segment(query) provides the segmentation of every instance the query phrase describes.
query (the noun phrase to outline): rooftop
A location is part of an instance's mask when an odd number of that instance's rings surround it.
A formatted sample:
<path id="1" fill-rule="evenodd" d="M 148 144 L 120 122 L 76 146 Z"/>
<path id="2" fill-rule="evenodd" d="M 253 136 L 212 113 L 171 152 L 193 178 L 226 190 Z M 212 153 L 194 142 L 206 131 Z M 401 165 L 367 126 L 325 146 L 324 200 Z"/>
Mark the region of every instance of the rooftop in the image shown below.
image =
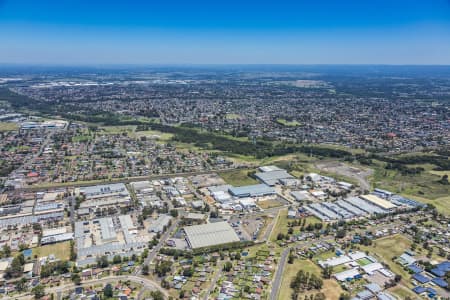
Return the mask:
<path id="1" fill-rule="evenodd" d="M 210 223 L 201 225 L 197 225 L 184 227 L 184 230 L 186 234 L 187 241 L 191 248 L 199 248 L 223 244 L 235 242 L 239 242 L 240 240 L 233 228 L 226 222 L 219 222 L 215 223 Z"/>

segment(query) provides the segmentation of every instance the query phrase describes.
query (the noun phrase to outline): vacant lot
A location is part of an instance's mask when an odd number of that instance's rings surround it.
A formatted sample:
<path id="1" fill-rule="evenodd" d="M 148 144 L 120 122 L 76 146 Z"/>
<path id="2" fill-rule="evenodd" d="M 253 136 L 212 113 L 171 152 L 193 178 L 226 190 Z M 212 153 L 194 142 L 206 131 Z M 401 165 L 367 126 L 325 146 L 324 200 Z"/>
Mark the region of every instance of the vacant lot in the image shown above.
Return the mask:
<path id="1" fill-rule="evenodd" d="M 18 130 L 18 128 L 19 128 L 17 124 L 8 122 L 0 122 L 0 132 L 4 132 Z"/>
<path id="2" fill-rule="evenodd" d="M 283 203 L 275 199 L 272 199 L 268 200 L 260 201 L 256 204 L 263 209 L 267 209 L 282 206 L 283 204 Z"/>
<path id="3" fill-rule="evenodd" d="M 392 260 L 393 257 L 397 257 L 401 255 L 404 251 L 410 248 L 412 242 L 403 235 L 398 234 L 376 240 L 375 240 L 371 246 L 363 246 L 362 249 L 368 251 L 383 262 L 386 263 L 393 272 L 402 276 L 403 279 L 407 279 L 412 276 L 406 271 L 398 264 Z"/>
<path id="4" fill-rule="evenodd" d="M 242 186 L 256 184 L 258 183 L 255 179 L 248 176 L 249 171 L 250 172 L 254 170 L 251 169 L 239 169 L 237 170 L 222 172 L 219 173 L 219 176 L 223 178 L 226 183 L 235 186 Z"/>

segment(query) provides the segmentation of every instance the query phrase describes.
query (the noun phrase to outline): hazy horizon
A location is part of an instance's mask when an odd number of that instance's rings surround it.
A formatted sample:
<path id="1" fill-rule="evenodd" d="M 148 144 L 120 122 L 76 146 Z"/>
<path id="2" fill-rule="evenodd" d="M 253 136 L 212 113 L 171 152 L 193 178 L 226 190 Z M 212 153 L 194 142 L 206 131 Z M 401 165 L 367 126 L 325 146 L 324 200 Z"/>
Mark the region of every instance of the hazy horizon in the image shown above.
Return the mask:
<path id="1" fill-rule="evenodd" d="M 450 65 L 450 4 L 449 0 L 423 1 L 348 1 L 344 3 L 328 0 L 312 1 L 249 1 L 241 2 L 233 0 L 226 3 L 212 3 L 208 1 L 173 1 L 169 3 L 160 1 L 136 1 L 132 3 L 120 1 L 58 1 L 46 0 L 37 2 L 28 0 L 20 1 L 0 0 L 0 64 L 65 65 L 297 65 Z"/>

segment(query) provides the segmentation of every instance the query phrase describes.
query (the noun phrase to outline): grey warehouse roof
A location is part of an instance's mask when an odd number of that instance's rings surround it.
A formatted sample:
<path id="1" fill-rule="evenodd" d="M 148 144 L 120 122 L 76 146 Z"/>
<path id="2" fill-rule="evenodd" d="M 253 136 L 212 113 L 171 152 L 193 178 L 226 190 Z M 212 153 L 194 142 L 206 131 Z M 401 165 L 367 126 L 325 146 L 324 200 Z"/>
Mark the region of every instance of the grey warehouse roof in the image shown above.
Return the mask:
<path id="1" fill-rule="evenodd" d="M 266 172 L 256 173 L 255 176 L 257 178 L 264 183 L 272 186 L 276 184 L 281 179 L 287 179 L 294 178 L 294 177 L 284 170 L 277 170 L 273 171 L 270 171 Z"/>
<path id="2" fill-rule="evenodd" d="M 184 227 L 184 230 L 186 234 L 186 238 L 189 245 L 192 249 L 198 248 L 229 243 L 235 242 L 239 242 L 240 240 L 238 236 L 232 227 L 226 222 L 218 222 L 216 223 L 211 223 L 207 224 Z"/>
<path id="3" fill-rule="evenodd" d="M 233 187 L 229 189 L 229 191 L 233 196 L 242 197 L 262 196 L 264 195 L 275 194 L 275 190 L 271 187 L 265 184 L 255 184 L 257 185 L 252 185 L 237 187 Z"/>

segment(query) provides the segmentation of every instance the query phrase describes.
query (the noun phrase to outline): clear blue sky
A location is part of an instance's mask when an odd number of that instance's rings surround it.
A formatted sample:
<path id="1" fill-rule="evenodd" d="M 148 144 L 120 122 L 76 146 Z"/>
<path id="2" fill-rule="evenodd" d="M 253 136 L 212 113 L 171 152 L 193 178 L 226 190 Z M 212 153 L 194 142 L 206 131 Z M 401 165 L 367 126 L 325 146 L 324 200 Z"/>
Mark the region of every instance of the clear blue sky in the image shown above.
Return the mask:
<path id="1" fill-rule="evenodd" d="M 106 0 L 0 0 L 0 63 L 65 64 L 307 64 L 450 64 L 450 0 L 299 0 L 295 1 L 275 0 L 270 1 L 236 0 L 181 1 L 173 0 L 122 1 Z"/>

